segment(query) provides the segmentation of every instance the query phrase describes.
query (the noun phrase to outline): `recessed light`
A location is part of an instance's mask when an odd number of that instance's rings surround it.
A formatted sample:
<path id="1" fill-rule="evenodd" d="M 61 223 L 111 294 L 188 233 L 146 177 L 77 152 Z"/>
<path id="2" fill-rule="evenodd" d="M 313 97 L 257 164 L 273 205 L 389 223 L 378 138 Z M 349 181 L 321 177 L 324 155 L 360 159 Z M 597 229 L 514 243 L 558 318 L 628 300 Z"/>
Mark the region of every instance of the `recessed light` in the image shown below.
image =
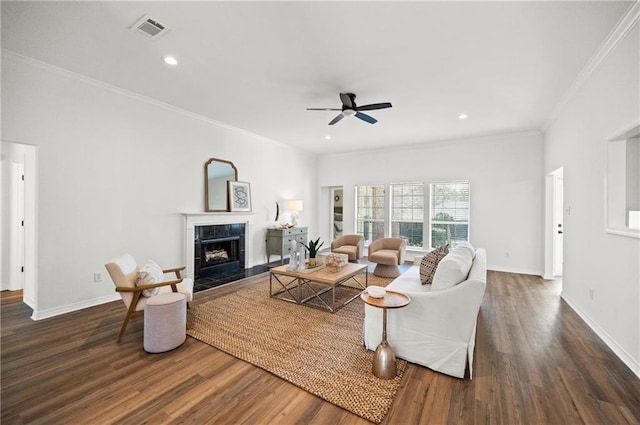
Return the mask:
<path id="1" fill-rule="evenodd" d="M 463 113 L 464 114 L 461 114 L 457 117 L 461 120 L 464 120 L 468 118 L 468 115 Z"/>
<path id="2" fill-rule="evenodd" d="M 178 64 L 177 60 L 173 57 L 171 56 L 167 56 L 163 57 L 163 59 L 164 62 L 169 65 L 174 66 Z"/>
<path id="3" fill-rule="evenodd" d="M 331 135 L 325 135 L 325 139 L 328 140 L 332 139 L 331 138 Z"/>

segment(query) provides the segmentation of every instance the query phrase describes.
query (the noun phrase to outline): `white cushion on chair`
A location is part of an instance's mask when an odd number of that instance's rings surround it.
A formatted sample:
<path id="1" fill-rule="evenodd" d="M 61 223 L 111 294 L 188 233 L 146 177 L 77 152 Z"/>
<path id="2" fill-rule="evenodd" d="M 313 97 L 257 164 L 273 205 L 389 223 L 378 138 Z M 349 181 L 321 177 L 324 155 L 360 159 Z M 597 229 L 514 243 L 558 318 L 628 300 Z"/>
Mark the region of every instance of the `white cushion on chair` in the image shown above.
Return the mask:
<path id="1" fill-rule="evenodd" d="M 193 289 L 194 283 L 192 279 L 188 278 L 183 278 L 182 282 L 177 284 L 177 288 L 178 292 L 184 294 L 187 302 L 193 301 Z M 160 287 L 158 294 L 169 293 L 173 291 L 170 285 L 166 286 Z"/>
<path id="2" fill-rule="evenodd" d="M 136 286 L 137 273 L 138 269 L 136 262 L 130 254 L 123 254 L 114 258 L 105 264 L 107 270 L 116 287 L 133 288 Z M 133 292 L 119 292 L 125 305 L 129 307 L 133 299 Z"/>
<path id="3" fill-rule="evenodd" d="M 146 285 L 163 282 L 164 278 L 163 272 L 161 268 L 158 264 L 151 260 L 149 260 L 144 267 L 137 271 L 136 286 Z M 160 288 L 155 288 L 151 289 L 147 289 L 142 291 L 142 295 L 146 297 L 150 297 L 158 294 Z"/>

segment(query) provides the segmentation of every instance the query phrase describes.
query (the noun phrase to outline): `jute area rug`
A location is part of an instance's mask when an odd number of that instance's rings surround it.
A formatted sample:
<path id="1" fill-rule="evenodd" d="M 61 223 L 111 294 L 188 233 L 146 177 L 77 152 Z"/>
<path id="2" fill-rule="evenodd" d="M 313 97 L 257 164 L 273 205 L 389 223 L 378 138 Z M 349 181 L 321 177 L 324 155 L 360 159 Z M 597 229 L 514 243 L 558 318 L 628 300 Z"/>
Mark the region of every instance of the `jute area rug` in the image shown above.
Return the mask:
<path id="1" fill-rule="evenodd" d="M 264 273 L 253 286 L 194 307 L 188 311 L 187 334 L 195 338 L 263 369 L 327 401 L 375 423 L 380 423 L 388 411 L 398 390 L 407 361 L 397 359 L 398 376 L 391 380 L 381 380 L 371 373 L 373 353 L 364 347 L 362 341 L 362 330 L 364 314 L 364 303 L 358 298 L 337 312 L 332 313 L 275 299 L 269 298 L 269 273 Z M 384 286 L 392 279 L 378 278 L 369 274 L 369 284 Z M 339 296 L 357 293 L 356 289 L 344 288 Z"/>

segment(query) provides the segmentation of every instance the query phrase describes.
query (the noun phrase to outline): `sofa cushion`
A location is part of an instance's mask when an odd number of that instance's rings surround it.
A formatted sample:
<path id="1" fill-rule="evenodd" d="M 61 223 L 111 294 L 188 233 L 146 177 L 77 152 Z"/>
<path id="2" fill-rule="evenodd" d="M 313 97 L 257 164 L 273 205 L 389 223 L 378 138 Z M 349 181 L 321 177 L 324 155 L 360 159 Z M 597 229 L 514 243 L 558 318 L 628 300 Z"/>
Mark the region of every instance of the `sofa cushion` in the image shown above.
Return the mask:
<path id="1" fill-rule="evenodd" d="M 150 260 L 137 272 L 136 286 L 140 286 L 145 285 L 162 282 L 164 278 L 162 270 L 158 264 L 151 260 Z M 155 288 L 151 289 L 146 289 L 142 291 L 142 295 L 148 297 L 155 296 L 158 292 L 160 288 Z"/>
<path id="2" fill-rule="evenodd" d="M 468 249 L 471 254 L 473 259 L 474 257 L 475 259 L 475 249 L 471 243 L 464 241 L 462 242 L 458 242 L 458 243 L 455 248 L 456 249 Z"/>
<path id="3" fill-rule="evenodd" d="M 435 291 L 452 287 L 465 280 L 467 277 L 473 261 L 473 256 L 469 249 L 454 249 L 445 256 L 439 263 L 433 277 L 432 291 Z"/>
<path id="4" fill-rule="evenodd" d="M 350 260 L 356 260 L 358 255 L 358 247 L 356 246 L 344 245 L 343 246 L 336 248 L 333 249 L 332 252 L 344 254 L 348 255 Z"/>
<path id="5" fill-rule="evenodd" d="M 444 245 L 437 248 L 426 254 L 423 258 L 420 264 L 420 276 L 421 284 L 432 284 L 433 277 L 439 262 L 448 254 L 448 245 Z"/>
<path id="6" fill-rule="evenodd" d="M 385 287 L 389 290 L 402 292 L 410 295 L 413 294 L 430 292 L 432 285 L 428 284 L 424 285 L 420 284 L 419 265 L 414 265 L 404 272 Z"/>
<path id="7" fill-rule="evenodd" d="M 368 259 L 369 261 L 381 264 L 388 265 L 398 265 L 398 257 L 399 255 L 398 250 L 386 249 L 380 249 L 371 254 Z"/>

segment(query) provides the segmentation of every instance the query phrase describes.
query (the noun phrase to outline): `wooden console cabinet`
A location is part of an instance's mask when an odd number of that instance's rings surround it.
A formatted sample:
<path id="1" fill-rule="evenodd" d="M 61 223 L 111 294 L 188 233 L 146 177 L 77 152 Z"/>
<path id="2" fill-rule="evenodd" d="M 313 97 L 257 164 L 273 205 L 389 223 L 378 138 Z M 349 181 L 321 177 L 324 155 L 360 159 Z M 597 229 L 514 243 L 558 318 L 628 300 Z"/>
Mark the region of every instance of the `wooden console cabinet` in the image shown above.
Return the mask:
<path id="1" fill-rule="evenodd" d="M 268 229 L 266 242 L 267 262 L 270 262 L 271 255 L 279 255 L 281 258 L 281 263 L 284 263 L 284 255 L 290 253 L 291 243 L 294 240 L 299 243 L 307 244 L 307 239 L 308 235 L 307 231 L 307 227 L 294 227 L 296 228 L 282 229 Z"/>

